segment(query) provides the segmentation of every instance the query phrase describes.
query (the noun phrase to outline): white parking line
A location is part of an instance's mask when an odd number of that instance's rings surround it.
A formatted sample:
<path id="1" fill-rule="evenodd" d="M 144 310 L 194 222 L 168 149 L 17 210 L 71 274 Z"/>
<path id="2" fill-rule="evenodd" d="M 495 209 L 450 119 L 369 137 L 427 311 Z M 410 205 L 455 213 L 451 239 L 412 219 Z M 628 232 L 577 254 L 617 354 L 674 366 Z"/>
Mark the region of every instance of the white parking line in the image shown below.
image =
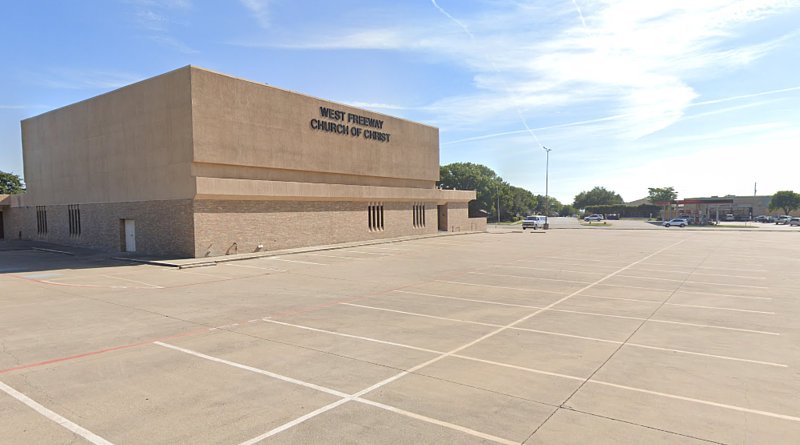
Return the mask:
<path id="1" fill-rule="evenodd" d="M 682 289 L 656 288 L 637 286 L 601 283 L 597 286 L 613 287 L 616 288 L 641 290 L 650 291 L 663 292 L 667 294 L 698 294 L 714 296 L 764 300 L 773 300 L 769 297 L 741 296 L 737 295 L 689 290 Z"/>
<path id="2" fill-rule="evenodd" d="M 529 292 L 540 292 L 563 296 L 564 292 L 546 290 L 531 288 L 521 288 L 502 286 L 473 283 L 444 280 L 433 280 L 436 282 L 469 286 L 482 287 L 494 288 L 501 289 L 522 291 Z"/>
<path id="3" fill-rule="evenodd" d="M 697 291 L 690 291 L 679 289 L 675 293 L 675 295 L 680 294 L 701 295 L 705 295 L 717 297 L 737 298 L 742 299 L 746 299 L 768 301 L 774 300 L 770 297 L 750 296 L 735 295 L 729 294 L 714 293 Z"/>
<path id="4" fill-rule="evenodd" d="M 113 445 L 112 443 L 96 434 L 80 426 L 43 406 L 22 393 L 0 381 L 0 390 L 29 407 L 41 415 L 54 422 L 73 433 L 96 445 Z"/>
<path id="5" fill-rule="evenodd" d="M 759 314 L 768 315 L 775 315 L 775 312 L 744 309 L 721 307 L 715 306 L 695 305 L 689 304 L 669 303 L 665 303 L 665 305 L 681 307 L 696 308 L 701 309 L 718 310 L 738 312 Z"/>
<path id="6" fill-rule="evenodd" d="M 405 252 L 409 251 L 409 249 L 395 248 L 386 247 L 369 245 L 370 246 L 359 246 L 362 248 L 366 248 L 384 250 L 399 252 Z"/>
<path id="7" fill-rule="evenodd" d="M 588 383 L 601 385 L 658 396 L 668 398 L 696 403 L 721 408 L 748 413 L 797 422 L 800 422 L 800 417 L 793 416 L 777 413 L 753 409 L 732 405 L 719 403 L 711 401 L 660 392 L 638 388 L 607 382 L 595 380 L 589 380 Z"/>
<path id="8" fill-rule="evenodd" d="M 436 298 L 447 299 L 460 301 L 473 302 L 484 304 L 489 304 L 496 305 L 513 307 L 526 308 L 539 309 L 540 307 L 528 305 L 491 301 L 452 296 L 448 296 L 437 294 L 425 293 L 421 292 L 398 290 L 392 290 L 391 292 L 433 297 Z"/>
<path id="9" fill-rule="evenodd" d="M 559 309 L 549 309 L 552 311 L 571 313 L 594 316 L 617 318 L 636 320 L 641 320 L 649 322 L 672 324 L 706 328 L 744 332 L 778 336 L 782 334 L 775 332 L 755 330 L 715 325 L 709 325 L 675 321 L 669 320 L 637 317 L 588 312 Z"/>
<path id="10" fill-rule="evenodd" d="M 504 265 L 492 265 L 492 267 L 503 267 L 523 269 L 530 270 L 534 270 L 550 272 L 559 272 L 576 273 L 589 274 L 602 275 L 608 272 L 603 272 L 583 271 L 562 269 L 542 268 L 524 266 Z"/>
<path id="11" fill-rule="evenodd" d="M 113 279 L 116 279 L 130 282 L 144 285 L 154 289 L 162 289 L 165 287 L 161 286 L 152 284 L 132 279 L 122 277 L 114 275 L 99 275 L 101 276 Z"/>
<path id="12" fill-rule="evenodd" d="M 402 344 L 388 341 L 365 337 L 339 332 L 330 331 L 322 329 L 279 321 L 268 318 L 263 318 L 262 321 L 269 323 L 277 324 L 306 330 L 310 331 L 337 335 L 343 337 L 350 338 L 384 344 L 386 345 L 395 346 L 426 352 L 440 354 L 444 352 Z"/>
<path id="13" fill-rule="evenodd" d="M 635 320 L 649 322 L 662 323 L 698 327 L 712 329 L 728 330 L 742 332 L 778 336 L 782 334 L 775 332 L 755 330 L 715 325 L 711 325 L 683 322 L 669 320 L 648 318 L 609 314 L 561 309 L 556 309 L 549 307 L 542 307 L 530 306 L 530 308 L 536 308 L 540 311 L 547 311 L 568 313 L 593 316 Z M 487 326 L 501 326 L 495 324 L 457 319 L 403 311 L 376 307 L 351 303 L 338 303 L 343 305 L 403 314 L 428 318 Z M 519 330 L 524 328 L 515 328 Z"/>
<path id="14" fill-rule="evenodd" d="M 221 263 L 222 265 L 232 267 L 247 268 L 263 270 L 279 272 L 286 272 L 286 270 L 267 267 L 262 267 L 249 265 L 237 264 L 233 264 L 229 262 L 224 262 L 226 263 Z"/>
<path id="15" fill-rule="evenodd" d="M 472 247 L 472 244 L 464 243 L 455 243 L 449 242 L 435 241 L 431 241 L 423 244 L 435 246 L 440 245 L 448 246 L 467 247 L 467 246 Z"/>
<path id="16" fill-rule="evenodd" d="M 211 277 L 219 279 L 229 279 L 232 277 L 225 275 L 209 274 L 200 272 L 192 271 L 184 269 L 159 269 L 166 272 L 173 273 L 186 274 Z"/>
<path id="17" fill-rule="evenodd" d="M 460 323 L 471 324 L 492 327 L 503 327 L 503 325 L 493 323 L 489 323 L 466 320 L 432 315 L 398 310 L 350 303 L 342 302 L 338 304 L 354 307 L 380 311 L 396 313 L 413 316 L 440 320 L 445 321 L 450 321 Z M 534 307 L 529 307 L 542 310 L 544 308 Z"/>
<path id="18" fill-rule="evenodd" d="M 268 260 L 272 260 L 288 262 L 295 263 L 303 264 L 316 265 L 328 266 L 328 264 L 324 263 L 320 263 L 305 261 L 296 260 L 292 260 L 276 257 L 265 257 L 262 259 Z"/>
<path id="19" fill-rule="evenodd" d="M 775 312 L 762 311 L 752 310 L 733 308 L 713 306 L 694 305 L 690 304 L 672 303 L 664 303 L 662 304 L 668 306 L 684 307 L 708 309 L 730 311 L 771 315 L 775 315 Z M 657 304 L 661 304 L 663 303 L 659 301 L 614 297 L 598 296 L 594 295 L 582 294 L 579 296 L 584 297 L 598 299 L 605 299 L 627 301 Z"/>
<path id="20" fill-rule="evenodd" d="M 363 257 L 351 256 L 341 255 L 337 255 L 325 254 L 306 252 L 308 253 L 304 253 L 304 255 L 308 255 L 329 258 L 333 258 L 344 259 L 355 260 L 364 259 Z"/>
<path id="21" fill-rule="evenodd" d="M 545 335 L 564 337 L 596 342 L 613 344 L 645 349 L 699 356 L 768 366 L 785 368 L 789 365 L 779 363 L 706 353 L 634 343 L 626 343 L 621 341 L 574 335 L 570 334 L 526 328 L 515 327 L 510 329 L 521 331 L 537 333 Z M 269 319 L 262 319 L 262 321 L 310 331 L 350 338 L 420 351 L 441 354 L 441 351 L 367 337 L 348 334 L 340 332 L 327 330 Z M 478 361 L 503 366 L 507 364 L 499 362 L 492 362 L 474 357 L 463 355 L 453 355 L 467 360 Z M 452 321 L 459 321 L 461 320 L 449 319 Z"/>
<path id="22" fill-rule="evenodd" d="M 641 259 L 619 269 L 576 291 L 561 298 L 542 309 L 537 310 L 510 323 L 500 327 L 474 340 L 453 349 L 381 381 L 353 395 L 353 397 L 359 397 L 397 380 L 401 378 L 458 353 L 519 324 L 556 305 L 618 274 L 631 267 L 664 251 L 679 245 L 685 242 L 685 239 L 661 249 Z M 312 416 L 306 415 L 302 417 L 285 424 L 294 426 L 301 422 L 328 410 L 323 407 Z M 331 404 L 331 409 L 337 405 Z M 282 426 L 277 429 L 283 430 Z"/>
<path id="23" fill-rule="evenodd" d="M 552 259 L 557 260 L 566 261 L 575 264 L 580 264 L 586 262 L 613 263 L 618 262 L 627 262 L 624 260 L 605 260 L 585 258 L 569 258 L 549 256 L 537 256 L 536 258 Z M 528 259 L 520 259 L 519 262 L 526 261 L 531 261 Z M 616 267 L 616 266 L 609 264 L 609 267 Z"/>
<path id="24" fill-rule="evenodd" d="M 616 300 L 622 301 L 639 302 L 644 303 L 659 304 L 663 303 L 660 301 L 649 300 L 630 298 L 616 297 L 600 296 L 585 294 L 581 294 L 578 296 L 583 297 L 599 299 Z"/>
<path id="25" fill-rule="evenodd" d="M 252 445 L 302 422 L 310 418 L 350 401 L 355 401 L 429 423 L 434 424 L 471 435 L 506 445 L 514 445 L 519 443 L 430 417 L 411 412 L 389 405 L 382 403 L 360 398 L 363 391 L 353 394 L 348 394 L 343 392 L 262 369 L 212 356 L 158 341 L 153 344 L 188 354 L 193 356 L 273 378 L 279 380 L 323 392 L 342 399 L 322 407 L 303 416 L 247 441 L 241 443 L 241 445 Z"/>
<path id="26" fill-rule="evenodd" d="M 758 330 L 734 328 L 725 326 L 710 325 L 691 323 L 686 323 L 678 321 L 662 320 L 652 318 L 648 319 L 637 317 L 630 317 L 622 315 L 601 314 L 594 312 L 588 312 L 570 311 L 562 309 L 548 309 L 557 312 L 565 312 L 584 315 L 591 315 L 599 317 L 625 318 L 633 320 L 645 320 L 657 323 L 664 323 L 675 324 L 705 328 L 720 329 L 734 331 L 749 332 L 758 334 L 777 335 L 782 335 L 776 332 L 758 331 Z M 478 286 L 517 290 L 532 292 L 545 292 L 553 294 L 561 294 L 561 292 L 501 286 L 495 286 L 487 284 L 464 283 L 459 281 L 454 281 L 436 280 L 436 282 L 444 283 L 461 284 L 469 286 Z M 615 284 L 598 283 L 594 286 L 604 286 L 651 290 L 655 290 L 646 287 L 626 286 Z M 723 294 L 709 294 L 716 295 L 733 296 Z M 657 290 L 668 291 L 665 289 L 654 289 Z M 691 292 L 678 291 L 684 293 L 689 293 Z M 751 297 L 754 298 L 762 298 L 760 297 Z"/>
<path id="27" fill-rule="evenodd" d="M 472 436 L 477 437 L 506 445 L 519 445 L 520 441 L 512 441 L 455 424 L 404 410 L 393 406 L 370 400 L 361 398 L 354 399 L 358 402 L 376 407 L 408 417 L 447 428 L 465 433 Z"/>
<path id="28" fill-rule="evenodd" d="M 748 272 L 760 272 L 764 273 L 769 272 L 769 270 L 763 269 L 754 269 L 724 268 L 717 267 L 697 266 L 692 266 L 676 264 L 662 263 L 651 263 L 647 262 L 642 265 L 649 266 L 658 266 L 681 267 L 686 267 L 694 269 L 713 270 L 727 271 Z"/>
<path id="29" fill-rule="evenodd" d="M 348 394 L 318 385 L 278 374 L 268 371 L 242 364 L 211 356 L 198 352 L 155 340 L 154 344 L 181 352 L 211 361 L 224 364 L 248 371 L 260 374 L 290 383 L 302 386 L 309 388 L 339 397 L 348 397 Z"/>
<path id="30" fill-rule="evenodd" d="M 273 429 L 251 439 L 240 443 L 239 445 L 253 445 L 262 441 L 281 432 L 291 428 L 321 414 L 326 412 L 352 400 L 352 398 L 343 398 L 310 412 L 291 421 L 283 424 Z"/>
<path id="31" fill-rule="evenodd" d="M 713 282 L 696 281 L 692 281 L 679 279 L 672 279 L 648 276 L 646 277 L 631 275 L 619 275 L 617 276 L 628 278 L 633 278 L 651 280 L 662 281 L 675 282 L 689 284 L 699 284 L 719 286 L 734 287 L 754 289 L 769 289 L 769 287 L 761 286 L 744 285 Z"/>
<path id="32" fill-rule="evenodd" d="M 713 276 L 735 278 L 755 280 L 766 280 L 766 277 L 761 277 L 741 275 L 720 274 L 710 273 L 705 273 L 693 271 L 684 271 L 672 270 L 654 269 L 638 268 L 630 272 L 659 272 L 676 273 L 688 275 L 692 275 Z"/>
<path id="33" fill-rule="evenodd" d="M 356 253 L 374 255 L 384 256 L 385 257 L 391 256 L 393 255 L 389 253 L 379 252 L 373 252 L 357 250 L 348 250 L 344 252 Z"/>
<path id="34" fill-rule="evenodd" d="M 569 280 L 548 278 L 535 277 L 514 275 L 510 274 L 498 274 L 479 272 L 469 272 L 470 274 L 491 276 L 504 277 L 510 277 L 526 279 L 540 280 L 562 282 L 569 283 L 577 285 L 582 285 L 591 284 L 590 282 L 582 281 Z"/>

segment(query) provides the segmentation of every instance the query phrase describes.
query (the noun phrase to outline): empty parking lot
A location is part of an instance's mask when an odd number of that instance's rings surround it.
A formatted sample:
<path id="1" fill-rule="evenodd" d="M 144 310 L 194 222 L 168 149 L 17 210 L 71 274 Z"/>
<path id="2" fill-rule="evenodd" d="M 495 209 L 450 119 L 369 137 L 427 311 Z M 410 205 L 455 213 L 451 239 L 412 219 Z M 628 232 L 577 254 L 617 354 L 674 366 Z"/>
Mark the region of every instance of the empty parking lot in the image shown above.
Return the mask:
<path id="1" fill-rule="evenodd" d="M 211 267 L 180 269 L 29 250 L 0 251 L 0 443 L 72 443 L 119 444 L 198 443 L 488 443 L 514 444 L 589 443 L 797 443 L 800 436 L 800 274 L 798 233 L 635 231 L 600 229 L 448 236 L 227 262 Z"/>

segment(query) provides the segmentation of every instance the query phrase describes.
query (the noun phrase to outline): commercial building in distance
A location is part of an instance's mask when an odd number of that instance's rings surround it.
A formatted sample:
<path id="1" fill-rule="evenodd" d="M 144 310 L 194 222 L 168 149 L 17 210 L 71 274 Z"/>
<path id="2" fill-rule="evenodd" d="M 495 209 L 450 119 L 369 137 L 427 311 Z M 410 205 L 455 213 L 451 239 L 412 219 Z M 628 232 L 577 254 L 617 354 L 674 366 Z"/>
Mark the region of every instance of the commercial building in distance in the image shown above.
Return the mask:
<path id="1" fill-rule="evenodd" d="M 486 218 L 469 218 L 467 203 L 475 198 L 475 191 L 440 190 L 435 186 L 439 176 L 439 145 L 437 128 L 311 97 L 189 66 L 22 121 L 23 159 L 27 192 L 0 199 L 0 219 L 5 237 L 48 241 L 55 243 L 159 256 L 200 257 L 434 233 L 441 231 L 485 231 Z"/>

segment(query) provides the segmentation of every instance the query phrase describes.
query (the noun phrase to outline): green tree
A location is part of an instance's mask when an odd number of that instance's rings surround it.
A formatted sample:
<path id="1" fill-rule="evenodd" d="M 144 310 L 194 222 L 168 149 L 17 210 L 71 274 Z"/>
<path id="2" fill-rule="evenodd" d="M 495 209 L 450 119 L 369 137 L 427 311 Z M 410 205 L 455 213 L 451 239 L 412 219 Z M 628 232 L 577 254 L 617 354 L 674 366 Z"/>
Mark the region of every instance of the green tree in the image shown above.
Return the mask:
<path id="1" fill-rule="evenodd" d="M 531 214 L 535 212 L 537 201 L 536 197 L 529 191 L 519 187 L 512 186 L 506 182 L 491 169 L 481 164 L 467 163 L 453 163 L 440 167 L 440 179 L 437 184 L 444 189 L 476 190 L 476 200 L 469 202 L 469 210 L 472 215 L 479 210 L 484 210 L 489 213 L 490 220 L 496 220 L 498 213 L 497 205 L 499 200 L 501 221 L 510 221 L 513 217 Z"/>
<path id="2" fill-rule="evenodd" d="M 577 211 L 572 205 L 566 204 L 568 205 L 563 205 L 559 211 L 559 216 L 565 217 L 574 215 L 578 212 Z"/>
<path id="3" fill-rule="evenodd" d="M 784 214 L 788 215 L 793 210 L 800 208 L 800 194 L 790 191 L 779 191 L 773 195 L 769 204 L 769 210 L 772 211 L 778 209 L 783 209 Z"/>
<path id="4" fill-rule="evenodd" d="M 510 197 L 510 205 L 506 207 L 509 209 L 508 216 L 522 216 L 534 214 L 536 211 L 538 201 L 536 196 L 528 190 L 522 188 L 508 185 L 508 190 Z"/>
<path id="5" fill-rule="evenodd" d="M 497 212 L 497 200 L 499 194 L 501 210 L 508 209 L 511 202 L 510 192 L 507 190 L 509 186 L 491 169 L 483 165 L 471 163 L 460 163 L 447 164 L 440 167 L 440 178 L 438 185 L 443 189 L 476 190 L 476 200 L 469 203 L 469 210 L 472 215 L 479 210 L 485 210 L 496 218 Z M 507 220 L 507 212 L 504 212 Z"/>
<path id="6" fill-rule="evenodd" d="M 12 173 L 7 173 L 0 170 L 0 194 L 14 194 L 23 192 L 25 190 L 24 185 L 20 177 Z"/>
<path id="7" fill-rule="evenodd" d="M 602 205 L 623 204 L 624 202 L 621 196 L 615 192 L 598 186 L 589 191 L 582 192 L 575 196 L 575 199 L 573 204 L 575 208 L 582 209 L 594 205 Z"/>
<path id="8" fill-rule="evenodd" d="M 549 211 L 551 214 L 554 212 L 558 213 L 564 205 L 555 198 L 553 197 L 547 197 L 547 198 L 543 195 L 536 195 L 538 202 L 536 209 L 536 213 L 544 215 L 548 210 L 547 204 L 549 201 Z"/>
<path id="9" fill-rule="evenodd" d="M 662 188 L 648 188 L 648 198 L 652 203 L 672 201 L 677 199 L 678 193 L 673 187 L 666 187 Z"/>

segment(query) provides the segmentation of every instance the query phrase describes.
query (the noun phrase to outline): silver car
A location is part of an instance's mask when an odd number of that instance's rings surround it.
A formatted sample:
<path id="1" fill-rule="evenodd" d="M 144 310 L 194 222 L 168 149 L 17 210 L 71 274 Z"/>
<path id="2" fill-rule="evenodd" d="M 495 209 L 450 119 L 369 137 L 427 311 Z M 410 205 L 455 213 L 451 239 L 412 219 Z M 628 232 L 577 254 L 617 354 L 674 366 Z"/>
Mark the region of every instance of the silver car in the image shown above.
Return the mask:
<path id="1" fill-rule="evenodd" d="M 663 223 L 664 228 L 665 227 L 678 226 L 682 228 L 687 226 L 689 223 L 687 219 L 683 218 L 675 218 L 670 220 Z"/>
<path id="2" fill-rule="evenodd" d="M 788 224 L 790 225 L 788 226 L 800 226 L 800 218 L 796 217 L 792 217 L 794 218 L 791 218 Z"/>

